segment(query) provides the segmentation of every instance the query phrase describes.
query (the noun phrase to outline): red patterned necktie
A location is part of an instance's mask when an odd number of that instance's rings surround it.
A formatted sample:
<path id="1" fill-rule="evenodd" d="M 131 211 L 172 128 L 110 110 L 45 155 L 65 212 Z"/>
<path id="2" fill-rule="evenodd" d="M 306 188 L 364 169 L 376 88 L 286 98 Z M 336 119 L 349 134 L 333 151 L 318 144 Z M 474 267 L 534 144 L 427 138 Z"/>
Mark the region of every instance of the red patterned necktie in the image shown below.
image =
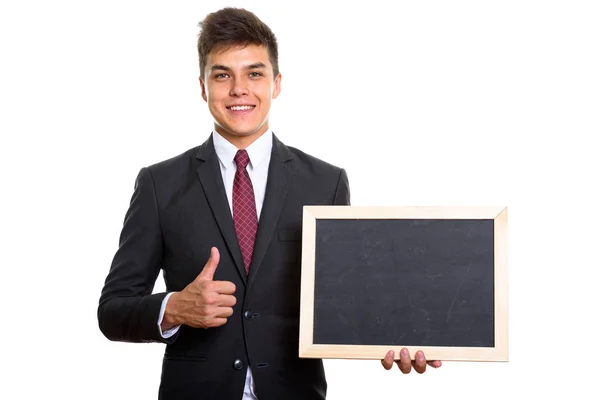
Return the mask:
<path id="1" fill-rule="evenodd" d="M 253 251 L 258 222 L 253 186 L 246 168 L 249 162 L 249 157 L 246 150 L 238 150 L 234 160 L 236 164 L 237 170 L 234 178 L 232 202 L 233 206 L 233 215 L 236 232 L 246 271 L 247 275 L 248 274 Z"/>

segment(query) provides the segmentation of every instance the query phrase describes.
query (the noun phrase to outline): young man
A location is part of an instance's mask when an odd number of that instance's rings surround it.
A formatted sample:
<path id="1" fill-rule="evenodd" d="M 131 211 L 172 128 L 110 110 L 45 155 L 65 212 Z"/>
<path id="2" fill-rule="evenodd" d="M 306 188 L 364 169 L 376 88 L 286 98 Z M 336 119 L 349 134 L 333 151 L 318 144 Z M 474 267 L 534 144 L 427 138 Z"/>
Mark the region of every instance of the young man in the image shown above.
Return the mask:
<path id="1" fill-rule="evenodd" d="M 203 144 L 169 160 L 141 169 L 122 231 L 120 243 L 101 295 L 98 311 L 100 330 L 111 340 L 166 343 L 159 399 L 325 399 L 326 383 L 321 360 L 298 358 L 302 205 L 347 205 L 351 202 L 346 171 L 281 143 L 269 128 L 268 118 L 271 102 L 281 91 L 281 75 L 278 70 L 277 43 L 272 31 L 253 14 L 244 10 L 227 8 L 209 15 L 202 23 L 198 44 L 202 96 L 214 118 L 214 131 Z M 168 293 L 152 294 L 154 283 L 162 268 Z M 405 374 L 413 368 L 407 354 L 398 365 Z M 413 365 L 419 373 L 425 370 L 426 361 L 421 353 Z M 391 368 L 394 356 L 391 352 L 382 362 L 386 369 Z"/>

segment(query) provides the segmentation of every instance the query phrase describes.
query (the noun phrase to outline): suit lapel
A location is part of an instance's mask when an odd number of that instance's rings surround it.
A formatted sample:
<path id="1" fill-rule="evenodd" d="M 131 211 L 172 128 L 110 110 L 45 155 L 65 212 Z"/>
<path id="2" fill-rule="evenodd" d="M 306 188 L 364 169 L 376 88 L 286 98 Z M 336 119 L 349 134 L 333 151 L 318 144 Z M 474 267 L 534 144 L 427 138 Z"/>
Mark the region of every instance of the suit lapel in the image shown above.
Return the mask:
<path id="1" fill-rule="evenodd" d="M 212 135 L 199 149 L 195 157 L 202 162 L 196 171 L 201 184 L 217 223 L 231 254 L 242 280 L 246 283 L 246 274 L 241 253 L 239 246 L 231 213 L 220 170 L 218 158 L 214 149 Z"/>
<path id="2" fill-rule="evenodd" d="M 265 197 L 262 208 L 248 279 L 248 286 L 250 286 L 260 267 L 273 236 L 287 193 L 289 185 L 293 177 L 293 165 L 292 154 L 286 146 L 282 143 L 273 134 L 273 145 L 268 174 Z"/>

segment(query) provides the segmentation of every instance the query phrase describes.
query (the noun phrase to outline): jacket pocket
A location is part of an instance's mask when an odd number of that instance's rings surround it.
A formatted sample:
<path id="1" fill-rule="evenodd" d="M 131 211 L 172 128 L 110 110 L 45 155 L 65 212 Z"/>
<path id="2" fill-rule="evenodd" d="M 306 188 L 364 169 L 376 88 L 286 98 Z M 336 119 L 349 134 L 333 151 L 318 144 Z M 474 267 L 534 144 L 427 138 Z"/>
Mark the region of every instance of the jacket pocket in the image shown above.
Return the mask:
<path id="1" fill-rule="evenodd" d="M 296 242 L 300 242 L 302 238 L 301 231 L 299 230 L 280 230 L 278 234 L 279 241 Z"/>

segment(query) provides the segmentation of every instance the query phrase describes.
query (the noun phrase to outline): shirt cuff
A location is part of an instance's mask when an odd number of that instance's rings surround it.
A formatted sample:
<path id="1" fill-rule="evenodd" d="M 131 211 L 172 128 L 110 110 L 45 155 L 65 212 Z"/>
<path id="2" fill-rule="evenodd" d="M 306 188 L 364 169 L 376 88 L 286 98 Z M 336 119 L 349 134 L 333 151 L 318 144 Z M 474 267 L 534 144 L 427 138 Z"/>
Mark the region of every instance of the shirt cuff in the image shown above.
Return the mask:
<path id="1" fill-rule="evenodd" d="M 161 324 L 163 319 L 166 306 L 168 300 L 173 293 L 172 292 L 167 294 L 163 300 L 162 303 L 159 315 L 158 324 L 158 329 L 164 339 L 169 338 L 175 334 L 179 329 L 181 325 L 177 325 L 171 328 L 166 330 L 163 332 L 161 328 Z"/>

